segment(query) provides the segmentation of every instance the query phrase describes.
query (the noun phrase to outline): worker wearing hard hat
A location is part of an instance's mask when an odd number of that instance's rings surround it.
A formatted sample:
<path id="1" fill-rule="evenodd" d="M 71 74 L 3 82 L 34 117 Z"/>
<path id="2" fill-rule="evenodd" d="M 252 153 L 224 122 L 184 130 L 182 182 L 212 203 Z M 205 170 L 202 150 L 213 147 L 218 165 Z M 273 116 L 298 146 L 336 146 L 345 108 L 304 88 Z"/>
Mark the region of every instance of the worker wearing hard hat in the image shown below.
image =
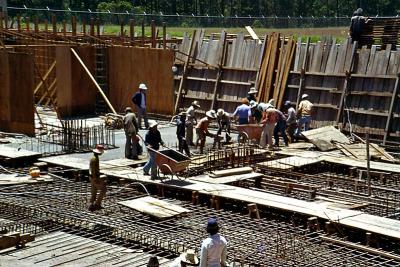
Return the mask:
<path id="1" fill-rule="evenodd" d="M 209 136 L 215 138 L 215 135 L 209 132 L 208 129 L 209 125 L 211 121 L 216 119 L 216 114 L 214 110 L 210 110 L 206 112 L 206 116 L 200 120 L 196 126 L 196 135 L 197 133 L 196 147 L 196 149 L 199 144 L 199 150 L 200 154 L 203 154 L 206 140 L 206 136 Z"/>
<path id="2" fill-rule="evenodd" d="M 124 131 L 126 136 L 125 153 L 125 157 L 129 159 L 131 159 L 138 160 L 138 156 L 137 145 L 138 141 L 139 141 L 137 136 L 138 128 L 138 123 L 135 115 L 130 107 L 127 107 L 125 110 L 126 115 L 124 117 Z"/>
<path id="3" fill-rule="evenodd" d="M 89 177 L 91 184 L 91 194 L 89 210 L 92 211 L 98 210 L 102 208 L 101 205 L 102 201 L 106 194 L 106 181 L 105 176 L 100 176 L 100 171 L 99 156 L 104 153 L 104 145 L 97 145 L 93 152 L 93 156 L 90 161 L 89 172 Z M 100 190 L 99 196 L 97 197 L 98 190 Z"/>
<path id="4" fill-rule="evenodd" d="M 193 133 L 194 125 L 198 124 L 197 123 L 197 120 L 195 114 L 195 110 L 201 107 L 198 101 L 194 101 L 190 104 L 192 105 L 186 110 L 186 141 L 188 145 L 193 146 L 194 146 L 193 139 Z"/>
<path id="5" fill-rule="evenodd" d="M 218 136 L 222 134 L 222 131 L 225 130 L 225 140 L 227 144 L 231 139 L 230 134 L 230 114 L 226 112 L 222 109 L 221 108 L 217 110 L 217 119 L 218 129 L 217 134 Z"/>
<path id="6" fill-rule="evenodd" d="M 149 125 L 147 115 L 147 102 L 146 93 L 148 89 L 146 85 L 147 84 L 141 83 L 139 86 L 139 90 L 132 98 L 132 102 L 136 105 L 137 109 L 138 117 L 138 125 L 140 130 L 142 126 L 141 127 L 142 117 L 144 120 L 145 128 L 148 129 Z"/>
<path id="7" fill-rule="evenodd" d="M 303 126 L 305 131 L 309 130 L 312 118 L 312 114 L 313 104 L 309 101 L 309 97 L 307 94 L 303 94 L 301 98 L 302 99 L 300 103 L 297 111 L 298 125 L 298 126 L 295 133 L 295 139 L 298 139 L 301 133 Z"/>

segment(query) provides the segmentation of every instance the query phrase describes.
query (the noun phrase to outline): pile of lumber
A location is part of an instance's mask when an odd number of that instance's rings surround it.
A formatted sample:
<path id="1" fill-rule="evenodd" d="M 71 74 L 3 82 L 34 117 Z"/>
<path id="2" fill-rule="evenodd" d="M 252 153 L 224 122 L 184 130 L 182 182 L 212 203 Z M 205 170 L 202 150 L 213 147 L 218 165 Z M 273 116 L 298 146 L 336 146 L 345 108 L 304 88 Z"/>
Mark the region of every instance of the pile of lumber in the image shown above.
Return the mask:
<path id="1" fill-rule="evenodd" d="M 276 107 L 280 107 L 283 101 L 284 94 L 288 77 L 292 63 L 296 45 L 295 41 L 291 38 L 287 39 L 285 37 L 281 37 L 279 33 L 273 33 L 268 38 L 266 45 L 259 74 L 258 85 L 259 92 L 258 95 L 259 102 L 268 102 L 271 98 L 275 99 Z"/>

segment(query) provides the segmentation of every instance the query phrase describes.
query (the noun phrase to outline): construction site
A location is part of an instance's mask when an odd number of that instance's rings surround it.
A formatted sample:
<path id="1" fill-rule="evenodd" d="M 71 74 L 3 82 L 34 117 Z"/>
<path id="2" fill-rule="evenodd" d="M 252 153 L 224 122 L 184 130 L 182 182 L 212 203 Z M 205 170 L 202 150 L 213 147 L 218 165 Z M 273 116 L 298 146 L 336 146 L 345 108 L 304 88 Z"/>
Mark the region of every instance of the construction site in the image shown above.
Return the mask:
<path id="1" fill-rule="evenodd" d="M 166 24 L 150 23 L 151 33 L 145 34 L 145 21 L 130 20 L 126 25 L 122 24 L 118 35 L 102 34 L 100 22 L 95 18 L 79 23 L 73 15 L 70 21 L 57 21 L 55 14 L 49 22 L 19 16 L 13 21 L 3 11 L 0 15 L 0 266 L 148 266 L 149 260 L 156 258 L 160 266 L 170 266 L 177 257 L 189 250 L 194 250 L 198 258 L 202 241 L 207 237 L 206 224 L 210 217 L 217 218 L 221 235 L 227 239 L 227 264 L 235 266 L 400 266 L 400 18 L 378 18 L 369 24 L 359 43 L 348 38 L 340 42 L 328 36 L 317 42 L 276 33 L 258 37 L 251 27 L 243 28 L 243 33 L 235 34 L 224 31 L 208 34 L 202 29 L 189 32 L 182 38 L 171 38 Z M 192 146 L 190 158 L 178 152 L 178 142 L 172 118 L 188 108 L 194 100 L 201 107 L 195 110 L 198 121 L 210 110 L 221 109 L 232 114 L 253 86 L 257 91 L 256 98 L 261 104 L 273 99 L 278 110 L 288 101 L 295 107 L 299 105 L 303 94 L 307 94 L 315 109 L 310 130 L 302 132 L 301 140 L 271 150 L 260 147 L 252 131 L 243 132 L 232 122 L 232 141 L 214 148 L 212 137 L 206 141 L 204 153 L 197 153 Z M 136 110 L 131 100 L 142 82 L 147 85 L 147 113 L 156 122 L 166 147 L 156 153 L 166 161 L 157 164 L 157 180 L 143 174 L 143 167 L 150 157 L 143 140 L 147 129 L 137 131 L 144 151 L 137 159 L 126 159 L 123 118 L 126 106 Z M 95 148 L 100 144 L 106 151 L 100 158 L 100 174 L 107 179 L 107 191 L 100 210 L 88 210 L 91 194 L 89 164 Z M 212 121 L 209 132 L 216 133 L 218 126 Z"/>

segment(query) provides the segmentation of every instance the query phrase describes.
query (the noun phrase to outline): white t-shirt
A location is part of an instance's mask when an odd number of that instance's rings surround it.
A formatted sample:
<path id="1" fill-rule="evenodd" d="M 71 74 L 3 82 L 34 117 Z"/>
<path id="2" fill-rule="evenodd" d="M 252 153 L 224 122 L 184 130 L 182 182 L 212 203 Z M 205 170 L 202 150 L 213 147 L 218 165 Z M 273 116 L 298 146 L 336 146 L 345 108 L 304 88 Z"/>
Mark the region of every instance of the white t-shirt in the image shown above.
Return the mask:
<path id="1" fill-rule="evenodd" d="M 200 267 L 217 267 L 226 266 L 227 252 L 227 242 L 224 237 L 217 233 L 217 234 L 211 236 L 207 238 L 203 241 L 201 246 L 200 261 Z"/>

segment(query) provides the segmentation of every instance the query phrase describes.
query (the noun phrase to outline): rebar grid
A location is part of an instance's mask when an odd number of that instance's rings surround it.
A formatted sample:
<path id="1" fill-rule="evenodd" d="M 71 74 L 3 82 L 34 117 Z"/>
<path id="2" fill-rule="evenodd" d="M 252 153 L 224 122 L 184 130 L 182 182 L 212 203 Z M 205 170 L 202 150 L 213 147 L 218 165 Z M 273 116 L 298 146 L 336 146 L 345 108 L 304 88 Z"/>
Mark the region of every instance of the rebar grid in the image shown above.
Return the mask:
<path id="1" fill-rule="evenodd" d="M 314 166 L 313 171 L 316 174 L 309 174 L 300 172 L 279 170 L 270 168 L 266 165 L 260 170 L 266 175 L 257 185 L 251 181 L 244 185 L 250 187 L 255 186 L 266 192 L 281 194 L 304 200 L 311 200 L 317 196 L 327 197 L 352 204 L 358 204 L 362 203 L 366 204 L 357 208 L 369 214 L 396 219 L 400 219 L 400 187 L 394 185 L 397 180 L 396 175 L 390 175 L 389 178 L 384 180 L 385 184 L 382 183 L 382 179 L 377 179 L 373 180 L 371 189 L 373 197 L 368 197 L 368 186 L 365 180 L 338 172 L 326 172 L 325 166 Z M 388 184 L 386 182 L 389 180 L 393 181 Z M 288 193 L 287 187 L 291 187 Z"/>
<path id="2" fill-rule="evenodd" d="M 42 227 L 46 228 L 45 224 L 61 226 L 71 232 L 97 241 L 112 242 L 128 248 L 135 248 L 139 244 L 155 251 L 168 251 L 173 254 L 177 255 L 188 248 L 198 249 L 202 241 L 206 236 L 203 223 L 211 216 L 216 216 L 220 222 L 222 235 L 226 236 L 229 243 L 228 254 L 229 260 L 251 265 L 270 266 L 306 266 L 312 264 L 319 266 L 326 266 L 334 264 L 347 262 L 354 266 L 361 266 L 366 259 L 374 259 L 369 266 L 395 266 L 398 262 L 341 246 L 333 247 L 320 240 L 319 235 L 285 222 L 263 219 L 257 220 L 235 213 L 221 210 L 217 211 L 201 206 L 197 206 L 176 200 L 164 199 L 165 201 L 178 204 L 190 210 L 189 215 L 160 221 L 141 213 L 117 204 L 118 201 L 130 199 L 144 195 L 132 187 L 110 187 L 104 205 L 105 209 L 95 213 L 87 212 L 87 201 L 90 195 L 90 185 L 85 183 L 70 183 L 56 180 L 53 184 L 9 186 L 0 190 L 0 212 L 15 219 L 22 220 L 31 219 L 33 224 L 42 222 Z M 57 240 L 51 249 L 63 248 L 70 252 L 93 246 L 92 241 L 83 242 L 76 237 L 70 237 L 62 240 Z"/>

